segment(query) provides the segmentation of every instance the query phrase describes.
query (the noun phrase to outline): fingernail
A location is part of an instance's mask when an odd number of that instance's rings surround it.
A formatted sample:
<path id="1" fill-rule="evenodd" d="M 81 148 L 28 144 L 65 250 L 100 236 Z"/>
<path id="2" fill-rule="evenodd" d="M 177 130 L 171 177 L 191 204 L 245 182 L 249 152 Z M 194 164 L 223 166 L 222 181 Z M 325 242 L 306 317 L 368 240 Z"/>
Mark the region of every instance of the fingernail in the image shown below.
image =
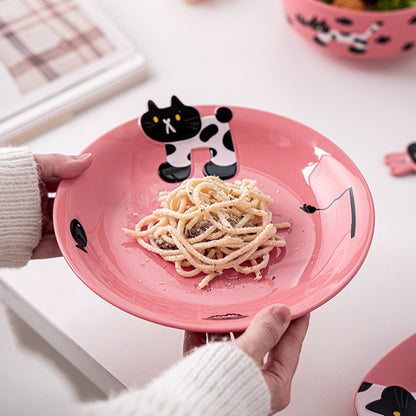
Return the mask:
<path id="1" fill-rule="evenodd" d="M 281 322 L 284 325 L 290 322 L 291 317 L 291 313 L 290 308 L 285 305 L 278 304 L 273 307 L 272 312 Z"/>
<path id="2" fill-rule="evenodd" d="M 75 158 L 77 160 L 84 160 L 90 157 L 91 157 L 92 154 L 90 153 L 82 153 L 84 154 L 76 155 Z"/>

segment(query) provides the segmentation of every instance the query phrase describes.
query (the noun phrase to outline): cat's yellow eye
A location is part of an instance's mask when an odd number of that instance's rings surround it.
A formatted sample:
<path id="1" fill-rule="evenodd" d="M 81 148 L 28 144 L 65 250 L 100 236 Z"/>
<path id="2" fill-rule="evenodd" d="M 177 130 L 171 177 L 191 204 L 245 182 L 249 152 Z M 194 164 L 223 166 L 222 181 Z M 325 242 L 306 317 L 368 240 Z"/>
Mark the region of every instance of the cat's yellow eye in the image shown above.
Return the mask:
<path id="1" fill-rule="evenodd" d="M 179 121 L 181 120 L 181 116 L 178 114 L 176 114 L 175 117 L 176 120 Z"/>
<path id="2" fill-rule="evenodd" d="M 398 411 L 394 411 L 393 414 L 395 416 L 401 416 L 401 413 Z"/>
<path id="3" fill-rule="evenodd" d="M 154 116 L 153 119 L 154 123 L 158 123 L 159 122 L 159 118 L 156 116 Z"/>

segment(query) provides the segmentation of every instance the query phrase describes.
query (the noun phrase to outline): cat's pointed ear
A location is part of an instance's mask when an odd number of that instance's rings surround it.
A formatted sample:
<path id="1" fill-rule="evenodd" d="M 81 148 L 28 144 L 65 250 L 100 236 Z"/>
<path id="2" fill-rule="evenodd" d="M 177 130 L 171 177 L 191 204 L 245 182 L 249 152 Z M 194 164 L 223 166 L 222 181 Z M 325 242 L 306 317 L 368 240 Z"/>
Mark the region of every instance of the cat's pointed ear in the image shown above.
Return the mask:
<path id="1" fill-rule="evenodd" d="M 171 98 L 171 105 L 172 107 L 181 106 L 183 107 L 184 105 L 174 94 Z"/>
<path id="2" fill-rule="evenodd" d="M 367 407 L 365 408 L 375 413 L 382 414 L 384 413 L 385 407 L 382 402 L 382 400 L 379 400 L 368 403 L 365 407 Z"/>
<path id="3" fill-rule="evenodd" d="M 148 103 L 148 109 L 149 111 L 158 110 L 158 108 L 156 104 L 151 100 L 149 100 Z"/>

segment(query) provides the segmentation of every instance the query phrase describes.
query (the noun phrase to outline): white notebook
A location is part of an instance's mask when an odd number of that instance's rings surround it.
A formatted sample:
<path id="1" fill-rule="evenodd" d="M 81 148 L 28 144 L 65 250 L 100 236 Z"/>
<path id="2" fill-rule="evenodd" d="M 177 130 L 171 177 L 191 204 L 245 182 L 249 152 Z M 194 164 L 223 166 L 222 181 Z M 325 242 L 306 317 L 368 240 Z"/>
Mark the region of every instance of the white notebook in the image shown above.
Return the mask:
<path id="1" fill-rule="evenodd" d="M 69 118 L 76 113 L 143 79 L 146 74 L 146 63 L 144 57 L 92 3 L 86 0 L 1 0 L 0 19 L 0 144 L 15 144 L 20 143 L 47 129 Z"/>

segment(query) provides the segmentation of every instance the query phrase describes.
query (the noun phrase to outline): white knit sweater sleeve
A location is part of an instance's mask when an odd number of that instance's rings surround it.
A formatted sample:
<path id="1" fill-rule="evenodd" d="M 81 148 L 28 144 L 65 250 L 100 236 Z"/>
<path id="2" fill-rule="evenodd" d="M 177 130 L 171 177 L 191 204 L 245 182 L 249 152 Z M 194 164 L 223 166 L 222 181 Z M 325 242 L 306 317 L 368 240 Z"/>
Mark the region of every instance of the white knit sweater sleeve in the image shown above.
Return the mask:
<path id="1" fill-rule="evenodd" d="M 39 244 L 42 226 L 42 220 L 38 173 L 33 154 L 24 148 L 6 147 L 0 147 L 0 267 L 20 267 L 25 265 L 30 259 L 33 249 Z"/>
<path id="2" fill-rule="evenodd" d="M 270 393 L 260 370 L 251 358 L 238 348 L 227 343 L 214 343 L 197 349 L 191 354 L 180 361 L 140 391 L 128 391 L 110 400 L 83 405 L 75 415 L 79 416 L 148 416 L 152 415 L 165 416 L 261 416 L 270 414 Z"/>

